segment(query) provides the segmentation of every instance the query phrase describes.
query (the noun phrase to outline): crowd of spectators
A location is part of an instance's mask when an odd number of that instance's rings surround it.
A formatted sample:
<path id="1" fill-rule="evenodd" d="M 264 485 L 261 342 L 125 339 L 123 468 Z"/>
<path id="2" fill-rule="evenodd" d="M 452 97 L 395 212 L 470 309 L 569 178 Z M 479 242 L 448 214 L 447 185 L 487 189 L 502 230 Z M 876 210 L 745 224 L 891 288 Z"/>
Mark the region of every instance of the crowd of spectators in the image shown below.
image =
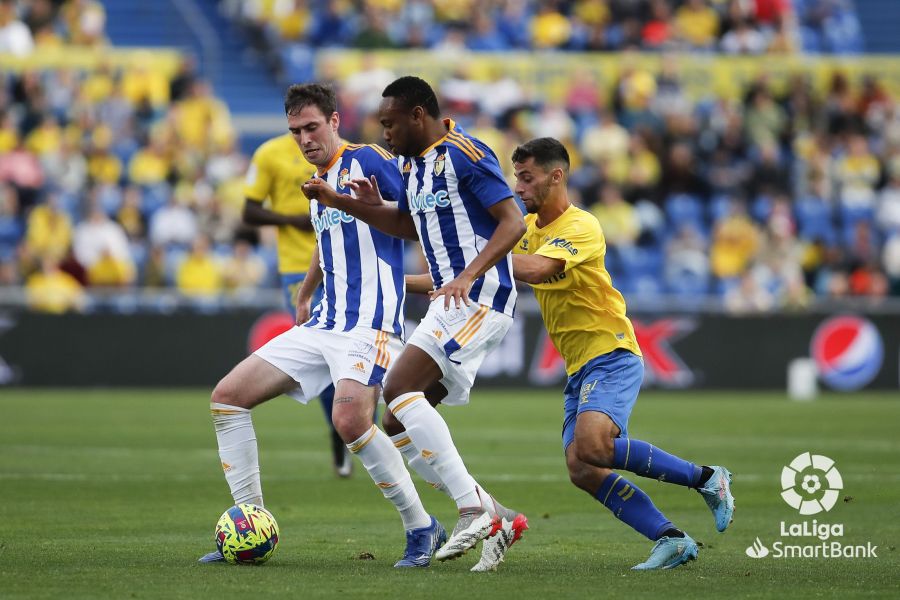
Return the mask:
<path id="1" fill-rule="evenodd" d="M 186 295 L 215 295 L 226 290 L 237 295 L 271 281 L 269 263 L 274 263 L 274 254 L 252 251 L 258 240 L 255 232 L 239 232 L 243 176 L 248 160 L 237 150 L 236 136 L 227 107 L 195 73 L 193 60 L 185 59 L 180 70 L 170 77 L 151 60 L 140 60 L 135 67 L 120 68 L 104 62 L 84 71 L 66 68 L 0 73 L 0 285 L 8 289 L 24 286 L 31 306 L 54 312 L 90 307 L 88 291 L 143 287 L 174 288 Z M 12 1 L 0 0 L 0 23 L 15 33 L 20 47 L 3 46 L 2 51 L 24 55 L 45 45 L 59 43 L 89 45 L 105 43 L 103 6 L 92 0 L 70 0 L 60 3 L 36 0 L 23 8 Z"/>
<path id="2" fill-rule="evenodd" d="M 431 0 L 220 0 L 221 10 L 242 25 L 253 46 L 267 57 L 269 63 L 278 66 L 286 46 L 299 43 L 313 48 L 346 47 L 365 49 L 422 48 L 453 52 L 463 49 L 486 52 L 517 50 L 611 51 L 627 50 L 713 52 L 751 55 L 794 52 L 846 54 L 862 52 L 861 31 L 852 0 L 464 0 L 449 2 Z"/>
<path id="3" fill-rule="evenodd" d="M 554 136 L 564 141 L 572 154 L 571 197 L 599 218 L 608 242 L 607 264 L 617 286 L 633 298 L 717 296 L 735 312 L 807 307 L 815 298 L 863 297 L 873 301 L 900 293 L 900 109 L 874 76 L 855 86 L 845 72 L 835 70 L 825 91 L 816 91 L 808 75 L 799 72 L 782 91 L 763 75 L 748 86 L 740 100 L 710 96 L 695 102 L 684 94 L 677 59 L 666 55 L 658 73 L 630 64 L 626 54 L 620 78 L 611 88 L 600 84 L 587 71 L 574 74 L 560 102 L 549 102 L 502 73 L 490 81 L 470 79 L 463 70 L 435 84 L 445 112 L 495 150 L 512 181 L 509 156 L 516 145 L 535 136 Z M 98 290 L 168 289 L 198 299 L 252 296 L 256 291 L 277 285 L 273 232 L 249 230 L 241 225 L 242 185 L 248 158 L 238 150 L 229 111 L 186 59 L 181 70 L 170 77 L 146 67 L 118 69 L 104 64 L 85 72 L 61 69 L 0 73 L 0 286 L 25 288 L 34 307 L 55 312 L 97 306 Z M 330 81 L 338 91 L 343 134 L 354 141 L 379 142 L 381 130 L 373 114 L 384 85 L 398 75 L 368 59 L 360 72 Z"/>
<path id="4" fill-rule="evenodd" d="M 514 145 L 532 137 L 551 136 L 564 140 L 574 160 L 570 183 L 573 196 L 601 221 L 608 244 L 607 264 L 617 286 L 635 299 L 669 294 L 691 299 L 704 294 L 719 295 L 732 311 L 806 307 L 814 297 L 827 298 L 900 296 L 900 114 L 896 103 L 874 77 L 866 77 L 860 86 L 852 86 L 845 72 L 834 70 L 825 92 L 816 92 L 808 75 L 797 73 L 780 94 L 764 75 L 754 81 L 737 101 L 713 96 L 694 103 L 684 95 L 676 59 L 668 57 L 657 74 L 627 65 L 612 90 L 600 88 L 587 72 L 574 76 L 561 104 L 528 100 L 529 93 L 510 78 L 478 83 L 460 73 L 438 84 L 445 110 L 494 149 L 507 169 Z M 380 131 L 369 112 L 380 91 L 360 83 L 390 78 L 394 74 L 375 71 L 368 77 L 360 72 L 339 83 L 345 125 L 365 139 L 374 139 Z"/>
<path id="5" fill-rule="evenodd" d="M 100 46 L 107 43 L 105 33 L 106 13 L 102 3 L 96 0 L 31 0 L 24 2 L 13 0 L 0 0 L 0 53 L 7 53 L 18 56 L 24 56 L 30 54 L 37 49 L 60 48 L 66 45 L 89 46 Z"/>

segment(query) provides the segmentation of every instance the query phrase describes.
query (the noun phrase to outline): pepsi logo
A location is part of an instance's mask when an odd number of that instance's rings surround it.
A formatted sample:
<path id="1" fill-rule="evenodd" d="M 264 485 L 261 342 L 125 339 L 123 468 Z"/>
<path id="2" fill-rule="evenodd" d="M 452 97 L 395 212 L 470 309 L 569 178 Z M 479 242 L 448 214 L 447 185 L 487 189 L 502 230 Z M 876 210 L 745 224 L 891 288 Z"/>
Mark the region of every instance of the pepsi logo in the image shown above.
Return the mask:
<path id="1" fill-rule="evenodd" d="M 826 320 L 817 327 L 812 339 L 810 353 L 815 362 L 822 381 L 832 388 L 840 390 L 857 390 L 869 384 L 878 374 L 883 362 L 883 341 L 878 330 L 872 322 L 856 316 L 838 316 Z"/>
<path id="2" fill-rule="evenodd" d="M 285 311 L 273 311 L 265 314 L 258 318 L 256 322 L 252 325 L 250 333 L 248 337 L 248 349 L 251 354 L 272 339 L 292 328 L 295 324 L 294 320 L 291 314 Z"/>

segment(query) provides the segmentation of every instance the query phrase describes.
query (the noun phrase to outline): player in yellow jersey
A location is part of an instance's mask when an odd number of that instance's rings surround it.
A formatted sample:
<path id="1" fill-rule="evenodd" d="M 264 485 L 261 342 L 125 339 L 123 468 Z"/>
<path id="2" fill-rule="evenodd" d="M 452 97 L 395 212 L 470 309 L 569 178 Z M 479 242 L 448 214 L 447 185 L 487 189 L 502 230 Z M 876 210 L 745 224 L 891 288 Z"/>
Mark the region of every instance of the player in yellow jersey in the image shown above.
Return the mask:
<path id="1" fill-rule="evenodd" d="M 603 233 L 595 216 L 569 203 L 567 192 L 569 157 L 564 145 L 552 138 L 538 138 L 516 148 L 512 157 L 516 179 L 516 193 L 525 204 L 527 229 L 513 255 L 514 277 L 533 286 L 549 335 L 565 361 L 568 377 L 562 438 L 570 480 L 606 506 L 618 518 L 656 543 L 648 560 L 634 567 L 638 570 L 672 568 L 697 557 L 697 544 L 663 515 L 644 492 L 611 469 L 618 469 L 698 490 L 711 509 L 720 533 L 731 523 L 735 503 L 730 491 L 731 474 L 723 467 L 699 466 L 670 454 L 646 442 L 627 437 L 628 420 L 640 389 L 644 368 L 639 347 L 621 294 L 614 288 L 604 263 L 606 247 Z"/>
<path id="2" fill-rule="evenodd" d="M 296 316 L 296 302 L 298 290 L 310 268 L 319 269 L 318 264 L 311 265 L 316 242 L 309 211 L 309 202 L 300 187 L 316 170 L 306 159 L 290 133 L 272 138 L 261 145 L 253 155 L 246 177 L 244 192 L 245 200 L 242 220 L 249 225 L 276 225 L 277 231 L 278 267 L 287 308 Z M 349 477 L 352 472 L 352 458 L 331 420 L 334 391 L 333 385 L 322 392 L 320 399 L 330 430 L 331 448 L 335 473 L 341 477 Z M 312 301 L 312 306 L 316 305 L 321 296 L 321 286 Z M 263 205 L 268 199 L 269 207 Z"/>

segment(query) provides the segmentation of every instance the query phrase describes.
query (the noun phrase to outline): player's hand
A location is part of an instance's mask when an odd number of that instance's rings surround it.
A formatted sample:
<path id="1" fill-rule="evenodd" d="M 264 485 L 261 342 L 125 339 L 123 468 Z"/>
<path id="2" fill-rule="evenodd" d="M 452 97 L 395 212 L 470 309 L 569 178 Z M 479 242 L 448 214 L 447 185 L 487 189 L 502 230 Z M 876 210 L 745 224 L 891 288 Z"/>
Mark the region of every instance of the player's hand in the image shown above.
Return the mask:
<path id="1" fill-rule="evenodd" d="M 303 184 L 302 189 L 307 198 L 316 200 L 319 203 L 332 208 L 341 208 L 337 205 L 341 200 L 348 201 L 352 201 L 352 197 L 342 194 L 338 194 L 325 180 L 315 177 Z"/>
<path id="2" fill-rule="evenodd" d="M 468 276 L 462 273 L 447 284 L 429 293 L 429 297 L 432 301 L 440 296 L 444 296 L 444 306 L 445 310 L 449 310 L 452 301 L 457 309 L 461 308 L 463 303 L 467 306 L 471 306 L 471 301 L 468 294 L 473 284 L 473 280 Z"/>
<path id="3" fill-rule="evenodd" d="M 376 178 L 373 174 L 369 179 L 363 178 L 354 179 L 347 185 L 355 192 L 357 201 L 361 201 L 365 204 L 375 206 L 381 205 L 384 202 L 379 189 Z"/>
<path id="4" fill-rule="evenodd" d="M 325 180 L 317 177 L 312 177 L 301 186 L 301 189 L 308 199 L 315 200 L 319 200 L 320 195 L 323 190 L 330 187 Z"/>

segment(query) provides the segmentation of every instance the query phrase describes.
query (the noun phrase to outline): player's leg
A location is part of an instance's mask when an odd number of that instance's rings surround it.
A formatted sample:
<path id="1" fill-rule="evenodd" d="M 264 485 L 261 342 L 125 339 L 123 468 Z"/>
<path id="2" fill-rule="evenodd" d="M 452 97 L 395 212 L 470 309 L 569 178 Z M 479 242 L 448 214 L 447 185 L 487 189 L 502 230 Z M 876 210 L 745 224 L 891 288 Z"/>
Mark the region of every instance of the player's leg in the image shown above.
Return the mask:
<path id="1" fill-rule="evenodd" d="M 259 505 L 263 504 L 259 473 L 257 444 L 251 417 L 252 408 L 295 387 L 296 383 L 291 377 L 256 355 L 250 355 L 240 363 L 217 384 L 211 396 L 211 408 L 222 466 L 235 503 L 247 502 Z"/>
<path id="2" fill-rule="evenodd" d="M 482 539 L 495 532 L 493 519 L 488 512 L 488 496 L 481 494 L 476 482 L 469 473 L 453 442 L 452 437 L 446 423 L 437 411 L 426 399 L 424 391 L 439 381 L 443 375 L 441 369 L 428 353 L 409 342 L 388 375 L 384 395 L 388 408 L 404 427 L 412 443 L 424 459 L 433 469 L 456 503 L 460 516 L 459 520 L 449 541 L 438 552 L 439 561 L 460 556 Z"/>
<path id="3" fill-rule="evenodd" d="M 422 479 L 432 487 L 446 494 L 452 499 L 452 496 L 436 471 L 412 442 L 403 425 L 390 410 L 385 410 L 382 416 L 382 427 L 406 461 L 411 469 L 417 473 Z M 426 400 L 435 408 L 447 394 L 447 391 L 439 381 L 424 391 Z"/>
<path id="4" fill-rule="evenodd" d="M 575 486 L 585 491 L 609 510 L 615 517 L 652 541 L 656 542 L 647 561 L 635 566 L 636 570 L 671 568 L 695 559 L 698 553 L 697 545 L 692 538 L 673 525 L 642 490 L 620 475 L 608 469 L 594 466 L 579 460 L 573 446 L 571 444 L 566 451 L 566 461 L 570 479 Z"/>
<path id="5" fill-rule="evenodd" d="M 422 457 L 434 473 L 429 473 L 424 468 L 417 469 L 427 481 L 438 480 L 454 500 L 460 513 L 460 518 L 448 542 L 436 555 L 441 560 L 461 555 L 482 539 L 499 531 L 504 517 L 509 516 L 511 523 L 519 514 L 503 507 L 478 485 L 468 472 L 453 442 L 446 424 L 425 396 L 423 389 L 433 394 L 438 384 L 446 386 L 448 404 L 465 404 L 477 370 L 488 353 L 499 344 L 512 322 L 511 318 L 479 304 L 454 311 L 444 311 L 442 302 L 434 302 L 406 346 L 403 356 L 391 370 L 386 383 L 385 398 L 389 409 L 406 430 L 411 448 L 407 447 L 404 454 Z M 399 445 L 407 442 L 395 433 L 393 440 Z M 519 536 L 525 528 L 525 516 L 521 515 Z"/>
<path id="6" fill-rule="evenodd" d="M 576 433 L 578 457 L 583 461 L 596 466 L 629 471 L 641 476 L 696 489 L 701 493 L 715 516 L 717 529 L 722 532 L 732 520 L 734 502 L 730 490 L 730 472 L 722 467 L 699 466 L 660 449 L 645 441 L 627 437 L 627 423 L 643 378 L 643 364 L 639 357 L 627 351 L 617 351 L 592 360 L 580 373 L 578 429 L 582 435 Z"/>
<path id="7" fill-rule="evenodd" d="M 235 504 L 250 503 L 263 506 L 256 436 L 251 417 L 252 408 L 295 387 L 296 383 L 292 378 L 274 366 L 255 355 L 251 355 L 240 363 L 216 385 L 211 397 L 211 409 L 222 467 Z M 224 560 L 222 554 L 217 550 L 199 558 L 200 562 L 219 562 Z"/>
<path id="8" fill-rule="evenodd" d="M 477 572 L 495 570 L 504 557 L 510 546 L 519 540 L 528 526 L 525 516 L 500 504 L 494 497 L 488 494 L 490 501 L 488 513 L 500 520 L 500 527 L 496 534 L 484 540 L 480 561 L 470 570 Z M 388 409 L 382 419 L 383 427 L 388 434 L 411 468 L 424 480 L 434 488 L 453 498 L 437 472 L 416 447 L 403 426 Z M 439 382 L 425 391 L 426 400 L 435 408 L 448 393 L 446 388 Z"/>
<path id="9" fill-rule="evenodd" d="M 670 568 L 696 558 L 698 549 L 692 539 L 674 526 L 659 510 L 642 490 L 620 475 L 607 468 L 593 465 L 581 460 L 577 452 L 577 446 L 581 441 L 578 435 L 598 435 L 594 430 L 578 430 L 577 423 L 586 413 L 578 414 L 579 395 L 570 392 L 570 384 L 565 397 L 565 411 L 563 429 L 563 446 L 570 479 L 575 486 L 585 491 L 611 511 L 614 516 L 655 543 L 650 560 L 637 566 L 641 569 L 652 568 Z"/>

